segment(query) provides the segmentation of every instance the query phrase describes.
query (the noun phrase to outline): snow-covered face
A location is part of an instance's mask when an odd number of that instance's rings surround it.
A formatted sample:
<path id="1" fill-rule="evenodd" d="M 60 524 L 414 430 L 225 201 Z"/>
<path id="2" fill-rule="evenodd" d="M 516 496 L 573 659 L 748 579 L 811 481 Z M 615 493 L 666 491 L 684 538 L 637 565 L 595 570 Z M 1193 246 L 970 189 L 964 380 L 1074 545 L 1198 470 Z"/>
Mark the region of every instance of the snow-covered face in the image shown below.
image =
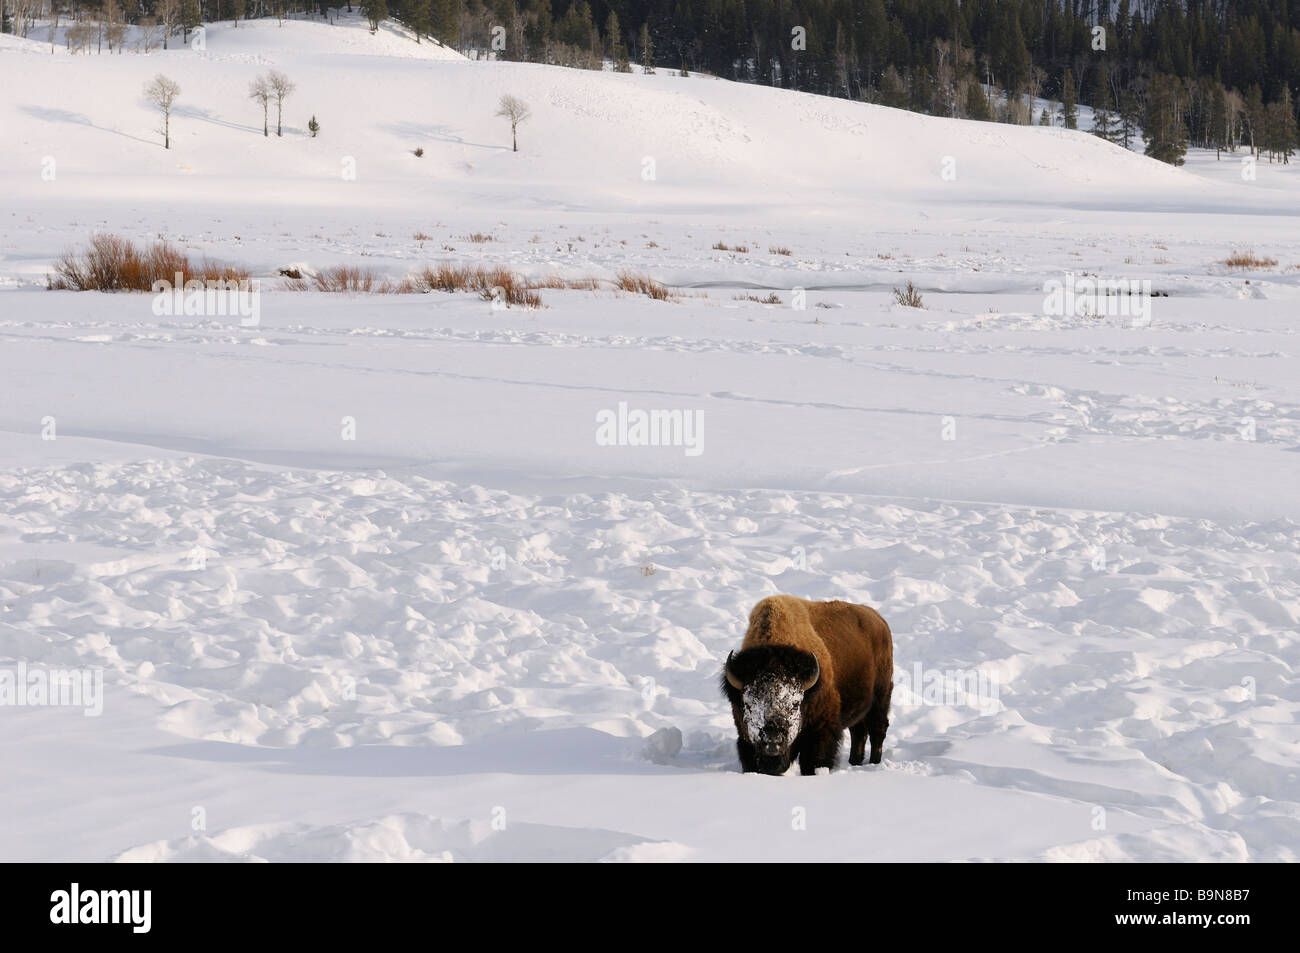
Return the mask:
<path id="1" fill-rule="evenodd" d="M 748 741 L 754 745 L 758 771 L 770 774 L 784 774 L 791 762 L 791 748 L 801 729 L 803 690 L 797 681 L 773 676 L 761 677 L 746 685 L 742 693 L 743 724 Z"/>

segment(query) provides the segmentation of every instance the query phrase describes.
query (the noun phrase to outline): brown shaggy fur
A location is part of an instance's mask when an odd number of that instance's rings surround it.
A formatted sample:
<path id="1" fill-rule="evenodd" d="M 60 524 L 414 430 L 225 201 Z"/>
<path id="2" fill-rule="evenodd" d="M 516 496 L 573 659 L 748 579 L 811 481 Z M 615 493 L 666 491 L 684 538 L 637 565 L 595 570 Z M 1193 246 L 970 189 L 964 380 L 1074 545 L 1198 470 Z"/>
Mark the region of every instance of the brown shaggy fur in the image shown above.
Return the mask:
<path id="1" fill-rule="evenodd" d="M 871 763 L 879 763 L 887 727 L 893 680 L 893 647 L 890 627 L 873 608 L 840 601 L 814 602 L 785 594 L 763 599 L 753 608 L 741 651 L 753 648 L 787 646 L 814 655 L 820 668 L 820 679 L 805 695 L 800 732 L 792 756 L 798 756 L 802 773 L 812 775 L 817 767 L 834 767 L 844 728 L 851 731 L 850 765 L 860 765 L 864 760 L 866 740 L 871 739 Z M 739 694 L 722 680 L 732 705 L 743 754 L 745 732 Z"/>

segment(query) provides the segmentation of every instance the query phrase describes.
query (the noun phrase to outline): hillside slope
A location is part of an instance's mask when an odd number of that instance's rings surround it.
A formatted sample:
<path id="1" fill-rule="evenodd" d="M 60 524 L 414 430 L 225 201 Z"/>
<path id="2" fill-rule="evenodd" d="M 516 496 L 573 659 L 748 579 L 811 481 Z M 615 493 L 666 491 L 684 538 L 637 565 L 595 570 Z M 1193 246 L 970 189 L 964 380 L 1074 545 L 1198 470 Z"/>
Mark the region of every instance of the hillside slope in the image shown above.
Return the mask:
<path id="1" fill-rule="evenodd" d="M 1194 176 L 1125 152 L 1081 132 L 944 120 L 887 108 L 694 76 L 597 73 L 527 64 L 469 62 L 440 47 L 384 33 L 372 37 L 356 19 L 334 26 L 313 22 L 217 24 L 208 28 L 205 52 L 184 49 L 114 56 L 51 54 L 47 45 L 0 37 L 0 64 L 5 80 L 0 168 L 7 177 L 30 176 L 47 154 L 58 159 L 58 180 L 45 187 L 47 199 L 102 195 L 107 177 L 117 198 L 191 205 L 204 202 L 292 204 L 319 208 L 355 205 L 577 209 L 670 214 L 690 199 L 711 208 L 789 217 L 860 217 L 899 203 L 1024 203 L 1047 206 L 1115 208 L 1194 203 L 1237 209 L 1252 207 L 1251 190 L 1211 186 Z M 263 140 L 259 108 L 246 97 L 249 80 L 271 66 L 284 71 L 298 84 L 286 107 L 286 140 Z M 140 87 L 160 71 L 183 87 L 174 119 L 174 149 L 165 152 Z M 520 154 L 510 154 L 508 127 L 493 112 L 503 92 L 527 99 L 534 115 L 522 128 Z M 341 162 L 355 158 L 357 181 L 342 181 Z M 307 139 L 304 128 L 312 114 L 322 123 L 319 138 Z M 642 178 L 647 156 L 655 161 L 655 180 Z M 956 179 L 942 178 L 948 156 Z"/>

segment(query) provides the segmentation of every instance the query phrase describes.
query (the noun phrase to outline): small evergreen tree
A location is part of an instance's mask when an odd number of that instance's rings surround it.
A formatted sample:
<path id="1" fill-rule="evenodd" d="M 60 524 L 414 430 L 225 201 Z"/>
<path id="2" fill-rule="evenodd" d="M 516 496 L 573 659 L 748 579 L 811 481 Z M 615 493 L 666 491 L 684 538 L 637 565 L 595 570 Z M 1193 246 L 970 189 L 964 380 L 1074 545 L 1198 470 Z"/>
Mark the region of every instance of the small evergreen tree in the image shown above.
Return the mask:
<path id="1" fill-rule="evenodd" d="M 182 43 L 187 45 L 189 32 L 195 29 L 202 21 L 202 13 L 198 0 L 182 0 L 180 11 L 180 20 L 182 27 Z"/>
<path id="2" fill-rule="evenodd" d="M 881 104 L 897 108 L 907 108 L 908 97 L 906 85 L 903 78 L 894 67 L 890 66 L 885 71 L 881 79 L 880 92 L 879 90 Z"/>
<path id="3" fill-rule="evenodd" d="M 1119 130 L 1118 141 L 1126 149 L 1130 148 L 1132 140 L 1136 137 L 1140 128 L 1141 119 L 1139 103 L 1134 89 L 1130 88 L 1125 90 L 1121 98 L 1119 120 Z"/>
<path id="4" fill-rule="evenodd" d="M 1002 11 L 1000 24 L 994 35 L 994 70 L 1000 75 L 1009 100 L 1019 94 L 1029 77 L 1031 62 L 1021 25 L 1019 14 L 1015 11 L 1018 4 L 1005 3 L 996 5 Z"/>
<path id="5" fill-rule="evenodd" d="M 458 0 L 433 0 L 431 9 L 432 31 L 442 42 L 454 48 L 459 47 L 460 41 L 460 5 Z M 549 4 L 547 10 L 549 14 Z"/>
<path id="6" fill-rule="evenodd" d="M 1115 142 L 1117 134 L 1115 120 L 1109 110 L 1102 106 L 1098 106 L 1094 108 L 1093 134 L 1109 142 Z"/>
<path id="7" fill-rule="evenodd" d="M 1209 138 L 1216 150 L 1216 160 L 1221 158 L 1221 151 L 1227 147 L 1227 120 L 1225 92 L 1221 83 L 1216 82 L 1213 90 L 1210 113 L 1210 133 Z"/>
<path id="8" fill-rule="evenodd" d="M 319 123 L 313 114 L 307 125 L 307 128 L 312 138 L 317 137 L 320 127 Z"/>
<path id="9" fill-rule="evenodd" d="M 1184 164 L 1188 143 L 1188 132 L 1182 116 L 1182 105 L 1178 78 L 1162 74 L 1156 76 L 1152 81 L 1148 99 L 1148 108 L 1144 132 L 1146 142 L 1145 155 L 1176 166 Z"/>
<path id="10" fill-rule="evenodd" d="M 622 35 L 621 25 L 616 12 L 611 8 L 606 22 L 605 31 L 609 57 L 613 63 L 616 72 L 631 72 L 630 60 L 626 44 Z"/>
<path id="11" fill-rule="evenodd" d="M 1284 86 L 1282 98 L 1270 104 L 1267 110 L 1267 145 L 1271 162 L 1276 158 L 1287 164 L 1296 147 L 1297 127 L 1289 89 Z"/>
<path id="12" fill-rule="evenodd" d="M 979 82 L 970 82 L 968 86 L 965 109 L 967 118 L 982 121 L 991 121 L 992 116 L 988 101 Z"/>
<path id="13" fill-rule="evenodd" d="M 367 0 L 363 10 L 368 19 L 371 33 L 376 33 L 380 22 L 388 18 L 389 14 L 388 8 L 386 0 Z"/>
<path id="14" fill-rule="evenodd" d="M 429 34 L 432 28 L 432 21 L 431 0 L 410 0 L 406 15 L 407 21 L 415 36 L 417 43 L 421 42 L 422 35 Z"/>

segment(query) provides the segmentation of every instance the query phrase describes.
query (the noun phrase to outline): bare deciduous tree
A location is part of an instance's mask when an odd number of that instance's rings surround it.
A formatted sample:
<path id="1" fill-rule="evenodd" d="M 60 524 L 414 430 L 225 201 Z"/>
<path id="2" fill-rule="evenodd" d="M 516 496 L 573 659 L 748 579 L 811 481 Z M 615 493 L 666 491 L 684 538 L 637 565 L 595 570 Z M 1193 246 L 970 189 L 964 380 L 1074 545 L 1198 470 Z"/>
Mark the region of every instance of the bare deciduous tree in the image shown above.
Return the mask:
<path id="1" fill-rule="evenodd" d="M 517 153 L 517 126 L 531 117 L 531 110 L 525 102 L 510 94 L 504 94 L 500 100 L 496 116 L 505 118 L 510 122 L 512 134 L 513 151 Z"/>
<path id="2" fill-rule="evenodd" d="M 42 4 L 37 0 L 14 0 L 10 6 L 12 21 L 12 30 L 17 35 L 26 38 L 35 24 L 37 16 L 41 11 Z"/>
<path id="3" fill-rule="evenodd" d="M 1224 97 L 1224 114 L 1226 133 L 1224 138 L 1227 145 L 1228 151 L 1235 152 L 1240 142 L 1241 125 L 1245 112 L 1245 101 L 1241 95 L 1234 90 L 1228 90 Z"/>
<path id="4" fill-rule="evenodd" d="M 158 0 L 156 7 L 156 14 L 162 25 L 163 31 L 162 43 L 164 49 L 168 49 L 168 39 L 175 31 L 181 16 L 181 5 L 180 0 Z"/>
<path id="5" fill-rule="evenodd" d="M 127 25 L 122 7 L 114 0 L 104 0 L 101 9 L 101 37 L 108 47 L 110 54 L 115 50 L 120 54 L 125 43 L 127 32 Z"/>
<path id="6" fill-rule="evenodd" d="M 58 29 L 61 11 L 59 0 L 50 0 L 49 6 L 50 22 L 49 35 L 52 55 L 56 49 L 56 36 Z M 4 23 L 4 3 L 0 0 L 0 24 Z"/>
<path id="7" fill-rule="evenodd" d="M 1033 104 L 1041 95 L 1046 83 L 1047 76 L 1046 71 L 1036 66 L 1031 68 L 1026 84 L 1026 93 L 1027 99 L 1023 109 L 1016 108 L 1013 121 L 1025 125 L 1031 124 L 1033 120 Z"/>
<path id="8" fill-rule="evenodd" d="M 181 91 L 177 83 L 161 74 L 157 74 L 154 79 L 147 83 L 144 88 L 144 93 L 147 100 L 162 112 L 163 118 L 163 126 L 161 130 L 164 136 L 165 148 L 170 149 L 170 115 L 174 104 Z"/>
<path id="9" fill-rule="evenodd" d="M 90 22 L 74 22 L 65 30 L 65 42 L 69 50 L 74 53 L 88 51 L 94 37 L 95 28 Z"/>
<path id="10" fill-rule="evenodd" d="M 933 93 L 932 107 L 935 115 L 952 117 L 956 115 L 957 98 L 956 93 L 956 72 L 953 59 L 951 44 L 947 40 L 935 38 L 934 43 Z"/>
<path id="11" fill-rule="evenodd" d="M 142 17 L 138 22 L 138 47 L 143 52 L 148 52 L 161 46 L 162 27 L 157 21 L 150 17 Z"/>
<path id="12" fill-rule="evenodd" d="M 277 136 L 282 136 L 282 114 L 283 102 L 296 88 L 294 83 L 283 74 L 275 70 L 270 70 L 267 75 L 265 80 L 271 94 L 275 99 L 277 107 Z"/>
<path id="13" fill-rule="evenodd" d="M 248 93 L 249 98 L 263 107 L 264 115 L 264 137 L 269 136 L 269 104 L 272 97 L 272 92 L 266 77 L 258 75 L 250 84 Z"/>

